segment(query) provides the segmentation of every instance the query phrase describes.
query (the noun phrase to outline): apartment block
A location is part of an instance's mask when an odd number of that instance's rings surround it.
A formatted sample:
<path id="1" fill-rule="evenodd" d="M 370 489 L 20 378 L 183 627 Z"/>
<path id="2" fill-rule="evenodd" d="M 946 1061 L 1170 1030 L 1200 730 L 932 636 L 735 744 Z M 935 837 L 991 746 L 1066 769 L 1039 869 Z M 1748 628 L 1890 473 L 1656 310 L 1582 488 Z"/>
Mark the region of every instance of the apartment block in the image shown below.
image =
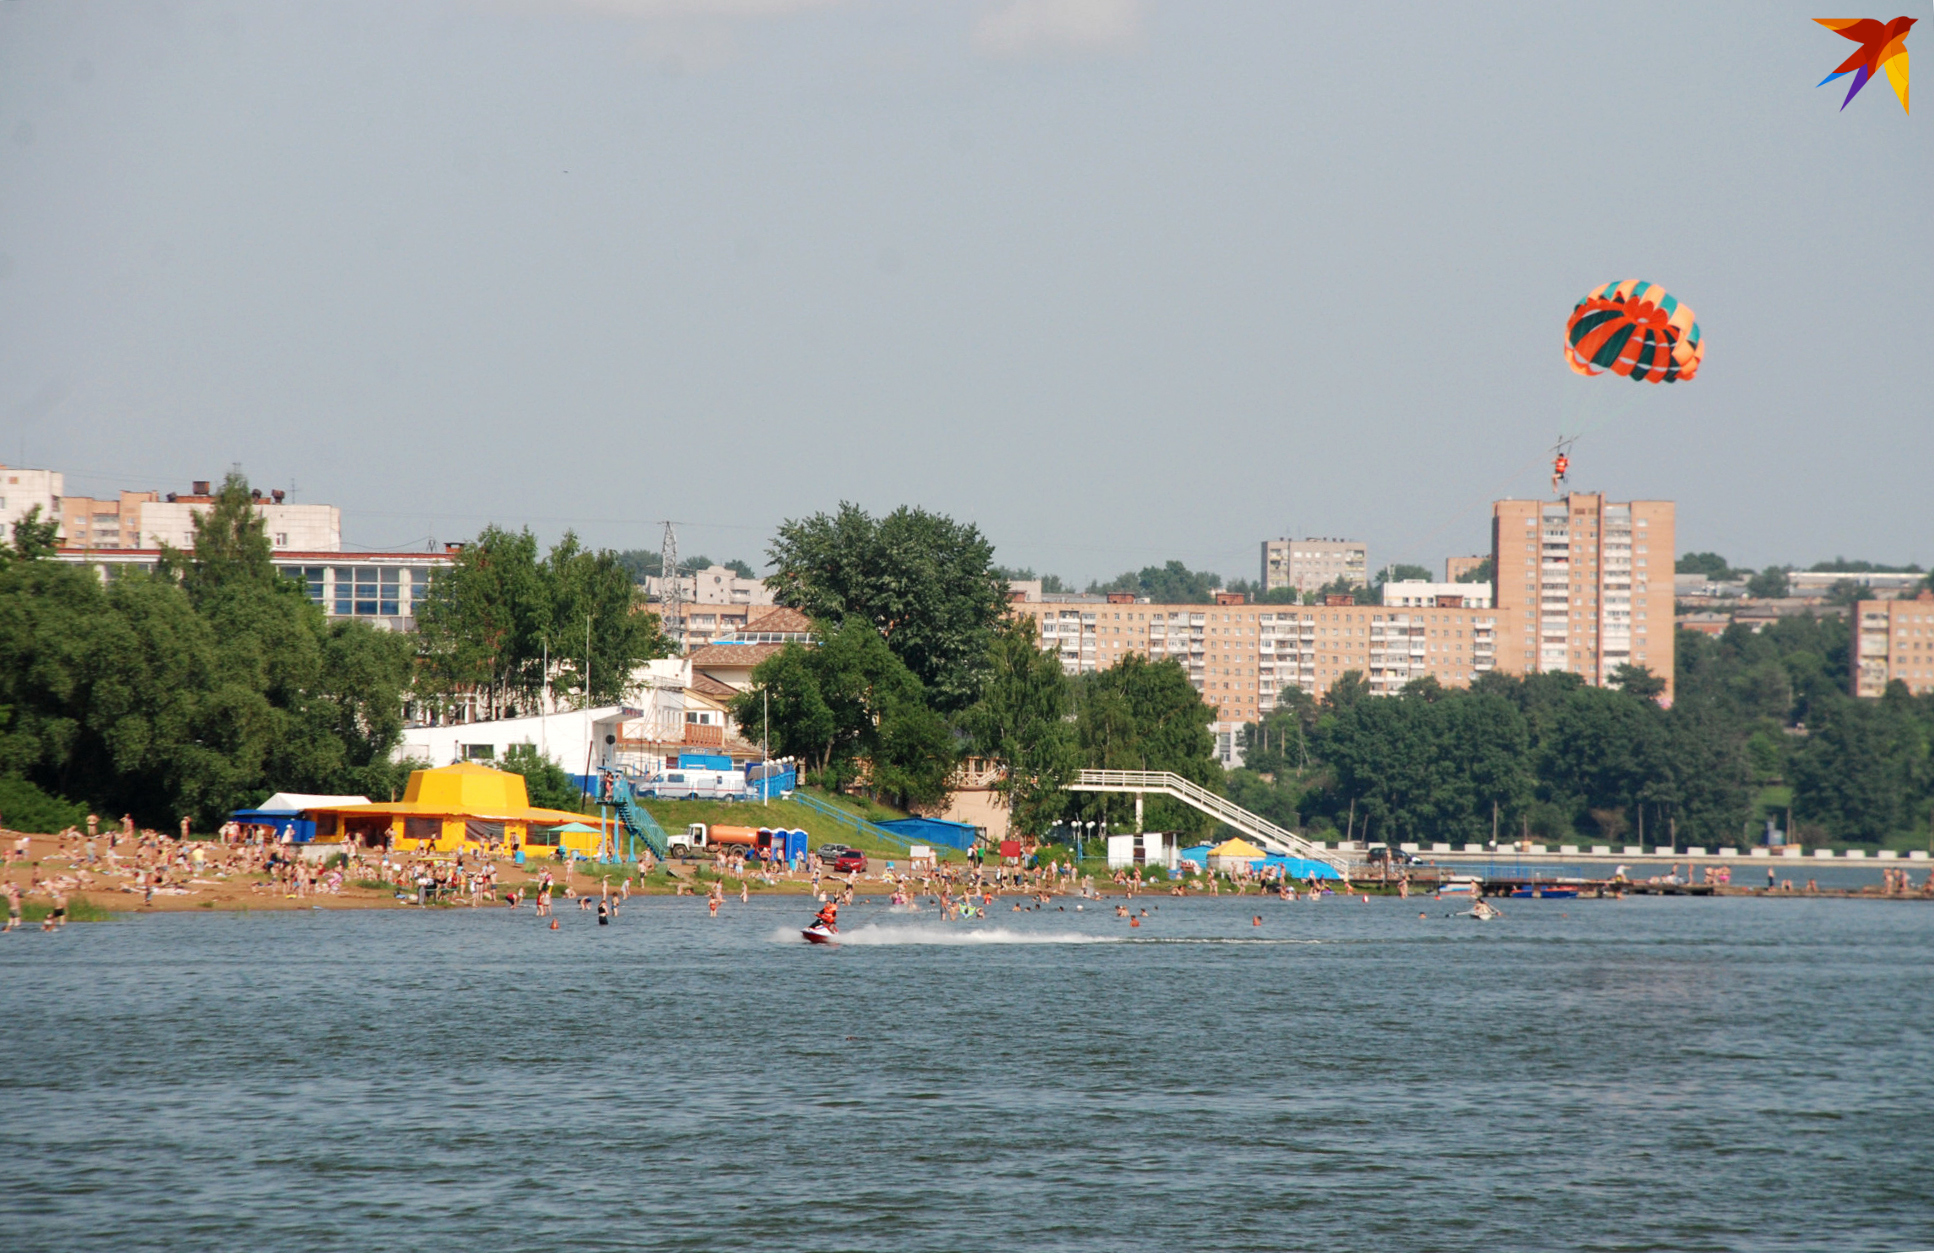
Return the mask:
<path id="1" fill-rule="evenodd" d="M 1856 605 L 1853 658 L 1854 695 L 1861 697 L 1880 697 L 1892 681 L 1902 681 L 1915 695 L 1934 692 L 1934 593 L 1924 590 L 1911 599 L 1863 600 Z"/>
<path id="2" fill-rule="evenodd" d="M 73 548 L 134 549 L 141 548 L 142 511 L 145 505 L 158 501 L 159 493 L 152 491 L 139 492 L 121 491 L 116 498 L 64 497 L 60 509 L 62 543 Z"/>
<path id="3" fill-rule="evenodd" d="M 193 548 L 193 518 L 213 504 L 210 481 L 196 481 L 188 494 L 121 491 L 116 498 L 66 497 L 61 500 L 62 542 L 69 547 L 89 549 L 155 549 L 164 544 L 185 550 Z M 331 505 L 287 503 L 281 489 L 267 493 L 255 492 L 255 509 L 275 550 L 295 552 L 341 552 L 341 509 Z"/>
<path id="4" fill-rule="evenodd" d="M 1367 587 L 1367 545 L 1357 541 L 1312 537 L 1299 540 L 1284 538 L 1263 541 L 1261 547 L 1261 585 L 1265 591 L 1294 586 L 1299 592 L 1316 592 L 1342 578 L 1351 587 Z"/>
<path id="5" fill-rule="evenodd" d="M 1674 677 L 1674 504 L 1666 501 L 1612 502 L 1595 493 L 1572 493 L 1560 501 L 1506 500 L 1493 504 L 1493 605 L 1516 626 L 1498 634 L 1497 668 L 1516 674 L 1561 670 L 1578 673 L 1592 684 L 1605 684 L 1620 664 L 1643 665 L 1666 683 L 1665 700 L 1671 700 Z"/>
<path id="6" fill-rule="evenodd" d="M 1371 606 L 1294 607 L 1250 604 L 1160 605 L 1123 599 L 1102 603 L 1012 602 L 1011 612 L 1034 620 L 1042 648 L 1058 656 L 1068 674 L 1106 670 L 1128 655 L 1179 662 L 1204 700 L 1217 708 L 1218 721 L 1238 724 L 1260 718 L 1275 708 L 1281 691 L 1294 685 L 1319 697 L 1348 670 L 1363 674 L 1374 693 L 1392 694 L 1414 678 L 1431 675 L 1445 686 L 1463 687 L 1496 665 L 1497 641 L 1506 632 L 1498 614 L 1486 609 L 1447 606 L 1397 610 Z"/>
<path id="7" fill-rule="evenodd" d="M 64 488 L 64 477 L 60 472 L 0 466 L 0 543 L 12 543 L 14 523 L 28 515 L 37 506 L 42 520 L 61 520 L 60 506 Z"/>
<path id="8" fill-rule="evenodd" d="M 1479 555 L 1446 557 L 1444 582 L 1451 583 L 1457 582 L 1466 575 L 1480 568 L 1490 559 L 1488 555 Z"/>

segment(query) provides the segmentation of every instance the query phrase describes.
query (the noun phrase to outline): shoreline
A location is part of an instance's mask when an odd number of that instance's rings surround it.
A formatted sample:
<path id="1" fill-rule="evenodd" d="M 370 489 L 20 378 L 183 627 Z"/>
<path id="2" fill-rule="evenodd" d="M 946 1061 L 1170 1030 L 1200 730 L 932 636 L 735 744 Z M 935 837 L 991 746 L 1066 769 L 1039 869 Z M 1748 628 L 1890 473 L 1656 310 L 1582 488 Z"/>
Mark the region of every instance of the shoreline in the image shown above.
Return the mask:
<path id="1" fill-rule="evenodd" d="M 660 863 L 642 878 L 633 866 L 590 863 L 568 863 L 497 864 L 491 893 L 474 897 L 466 892 L 420 904 L 411 891 L 376 879 L 344 879 L 333 890 L 319 883 L 295 893 L 269 873 L 244 867 L 221 869 L 192 863 L 189 855 L 198 849 L 230 861 L 260 852 L 260 846 L 232 847 L 206 841 L 165 841 L 169 883 L 146 900 L 133 865 L 154 860 L 135 840 L 130 856 L 81 838 L 29 834 L 25 862 L 15 855 L 15 843 L 24 833 L 2 832 L 7 860 L 0 877 L 19 885 L 23 898 L 23 927 L 37 927 L 54 906 L 50 886 L 68 898 L 68 921 L 102 921 L 120 917 L 198 911 L 231 913 L 387 909 L 507 909 L 506 893 L 523 893 L 518 909 L 534 902 L 533 891 L 547 870 L 554 875 L 553 911 L 570 911 L 578 901 L 599 898 L 601 883 L 609 883 L 613 899 L 623 899 L 620 884 L 629 882 L 631 897 L 692 897 L 696 905 L 722 880 L 728 905 L 740 895 L 816 900 L 810 877 L 787 874 L 767 882 L 757 873 L 741 878 L 699 861 Z M 1776 889 L 1734 884 L 1674 884 L 1604 881 L 1580 882 L 1576 901 L 1650 895 L 1896 901 L 1934 901 L 1927 889 L 1890 893 L 1881 885 Z M 853 892 L 855 902 L 888 899 L 900 886 L 880 878 L 848 880 L 822 873 L 820 887 Z M 1131 892 L 1107 879 L 1105 870 L 1091 876 L 1095 900 L 1172 899 L 1169 881 Z M 1186 898 L 1255 903 L 1274 894 L 1262 889 L 1204 891 L 1191 879 Z M 1355 882 L 1336 896 L 1402 896 L 1395 883 Z M 995 897 L 1032 897 L 1040 888 L 1010 883 L 982 888 Z M 1431 886 L 1415 882 L 1407 900 L 1442 900 Z M 1487 897 L 1507 899 L 1511 880 L 1488 881 Z M 1065 900 L 1080 895 L 1063 879 L 1048 895 Z M 915 890 L 915 897 L 935 896 L 932 888 Z M 38 878 L 41 889 L 29 893 L 29 884 Z"/>

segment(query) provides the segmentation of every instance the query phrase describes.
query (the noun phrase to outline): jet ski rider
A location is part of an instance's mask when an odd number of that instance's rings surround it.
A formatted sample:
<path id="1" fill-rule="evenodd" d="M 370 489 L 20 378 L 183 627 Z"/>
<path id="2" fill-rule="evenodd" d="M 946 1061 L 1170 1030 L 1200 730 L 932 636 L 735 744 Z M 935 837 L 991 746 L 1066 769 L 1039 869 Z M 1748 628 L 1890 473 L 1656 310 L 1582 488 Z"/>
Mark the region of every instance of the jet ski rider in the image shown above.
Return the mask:
<path id="1" fill-rule="evenodd" d="M 815 921 L 830 931 L 837 931 L 836 921 L 838 909 L 837 903 L 829 901 L 815 914 Z"/>

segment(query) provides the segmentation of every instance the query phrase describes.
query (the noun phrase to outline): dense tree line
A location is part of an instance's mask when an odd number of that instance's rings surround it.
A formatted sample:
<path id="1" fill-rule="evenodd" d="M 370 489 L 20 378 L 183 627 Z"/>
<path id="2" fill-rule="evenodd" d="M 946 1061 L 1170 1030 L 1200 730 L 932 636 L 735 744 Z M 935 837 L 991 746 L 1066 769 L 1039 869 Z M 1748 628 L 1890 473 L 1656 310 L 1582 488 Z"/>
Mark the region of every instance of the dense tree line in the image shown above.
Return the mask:
<path id="1" fill-rule="evenodd" d="M 1416 680 L 1395 698 L 1370 698 L 1360 677 L 1346 676 L 1318 703 L 1295 691 L 1269 719 L 1246 729 L 1246 766 L 1231 777 L 1231 798 L 1280 822 L 1391 842 L 1484 842 L 1531 837 L 1550 842 L 1635 838 L 1642 822 L 1647 840 L 1713 843 L 1736 838 L 1750 799 L 1749 782 L 1737 740 L 1715 736 L 1703 711 L 1681 705 L 1665 710 L 1653 697 L 1662 685 L 1640 668 L 1623 672 L 1624 688 L 1590 687 L 1576 674 L 1550 673 L 1521 678 L 1488 673 L 1466 690 L 1444 689 L 1433 679 Z"/>
<path id="2" fill-rule="evenodd" d="M 1753 783 L 1790 785 L 1793 816 L 1801 834 L 1813 839 L 1877 841 L 1912 833 L 1925 838 L 1934 814 L 1934 696 L 1912 696 L 1904 685 L 1895 682 L 1879 700 L 1851 697 L 1852 638 L 1848 620 L 1839 616 L 1783 618 L 1757 633 L 1737 624 L 1717 638 L 1681 631 L 1678 638 L 1678 705 L 1704 709 L 1716 735 L 1739 740 Z"/>
<path id="3" fill-rule="evenodd" d="M 231 474 L 211 508 L 196 520 L 193 554 L 165 550 L 157 572 L 122 569 L 106 582 L 94 570 L 51 560 L 52 526 L 25 524 L 0 562 L 0 774 L 114 816 L 129 812 L 144 823 L 170 826 L 183 814 L 207 825 L 274 790 L 387 795 L 399 778 L 389 756 L 400 735 L 403 706 L 411 678 L 411 640 L 355 621 L 330 622 L 297 583 L 280 575 L 244 479 Z"/>

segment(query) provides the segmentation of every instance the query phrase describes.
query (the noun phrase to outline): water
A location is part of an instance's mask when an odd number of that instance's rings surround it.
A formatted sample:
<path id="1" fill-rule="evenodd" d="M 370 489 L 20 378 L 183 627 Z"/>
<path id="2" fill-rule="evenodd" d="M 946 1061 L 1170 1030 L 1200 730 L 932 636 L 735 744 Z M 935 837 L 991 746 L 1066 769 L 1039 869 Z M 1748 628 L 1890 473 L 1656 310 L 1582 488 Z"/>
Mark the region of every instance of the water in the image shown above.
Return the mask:
<path id="1" fill-rule="evenodd" d="M 84 1249 L 565 1249 L 1002 1250 L 1912 1249 L 1934 1247 L 1933 905 L 1866 901 L 1695 899 L 1507 903 L 1499 922 L 1448 919 L 1444 901 L 1284 903 L 1225 899 L 1160 904 L 1139 930 L 1103 910 L 1011 914 L 956 925 L 857 907 L 838 951 L 799 944 L 800 902 L 732 903 L 715 923 L 693 899 L 635 902 L 607 929 L 568 909 L 552 934 L 524 910 L 163 916 L 0 938 L 0 1102 L 12 1151 L 0 1205 L 0 1247 Z"/>

